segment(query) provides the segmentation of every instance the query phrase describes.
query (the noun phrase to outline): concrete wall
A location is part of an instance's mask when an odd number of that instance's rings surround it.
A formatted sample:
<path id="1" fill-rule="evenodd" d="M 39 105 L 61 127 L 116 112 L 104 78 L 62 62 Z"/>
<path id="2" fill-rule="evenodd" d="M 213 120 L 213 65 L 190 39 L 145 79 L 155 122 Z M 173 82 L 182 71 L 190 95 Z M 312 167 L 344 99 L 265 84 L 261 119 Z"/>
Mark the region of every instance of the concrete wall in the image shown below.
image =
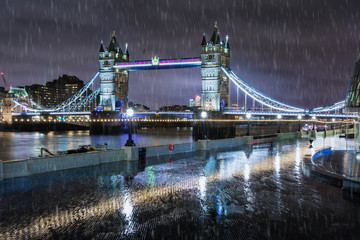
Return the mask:
<path id="1" fill-rule="evenodd" d="M 197 142 L 189 142 L 191 143 L 174 144 L 174 150 L 169 150 L 169 145 L 162 145 L 158 146 L 146 147 L 146 157 L 157 157 L 163 155 L 177 154 L 181 153 L 190 152 L 195 152 L 197 148 L 196 149 Z"/>
<path id="2" fill-rule="evenodd" d="M 11 178 L 29 176 L 48 172 L 85 167 L 94 166 L 106 163 L 110 163 L 122 161 L 135 161 L 139 159 L 139 147 L 122 147 L 122 149 L 93 152 L 54 156 L 48 156 L 41 158 L 33 158 L 21 160 L 9 161 L 0 161 L 0 181 L 7 178 Z M 204 151 L 212 149 L 233 147 L 251 143 L 252 136 L 248 136 L 244 137 L 233 138 L 214 140 L 200 140 L 196 142 L 178 144 L 174 144 L 174 149 L 170 150 L 168 145 L 146 147 L 146 157 L 156 157 L 174 154 L 199 151 Z M 295 138 L 297 137 L 297 133 L 284 133 L 277 136 L 281 140 Z"/>
<path id="3" fill-rule="evenodd" d="M 6 161 L 2 162 L 2 167 L 0 176 L 3 175 L 3 178 L 10 178 L 26 176 L 43 173 L 54 171 L 84 167 L 93 166 L 105 163 L 116 162 L 120 161 L 125 160 L 124 151 L 120 149 L 121 150 L 112 150 L 97 152 L 82 153 L 76 154 L 66 155 L 52 156 L 40 158 L 33 158 L 21 160 L 11 161 Z"/>
<path id="4" fill-rule="evenodd" d="M 3 178 L 11 178 L 23 176 L 27 176 L 29 175 L 28 168 L 28 160 L 17 160 L 15 161 L 3 161 Z"/>
<path id="5" fill-rule="evenodd" d="M 301 133 L 299 132 L 292 132 L 290 133 L 277 133 L 277 139 L 278 141 L 285 140 L 293 139 L 301 136 Z"/>
<path id="6" fill-rule="evenodd" d="M 236 138 L 223 139 L 215 140 L 209 140 L 208 142 L 210 149 L 226 148 L 243 145 L 246 143 L 245 137 L 240 137 Z"/>
<path id="7" fill-rule="evenodd" d="M 301 137 L 303 138 L 307 138 L 324 137 L 325 135 L 325 131 L 308 131 L 308 135 L 307 132 L 303 131 L 302 130 Z M 326 131 L 326 136 L 328 136 L 332 135 L 345 133 L 345 130 L 343 129 L 337 129 L 335 130 L 331 129 Z M 348 128 L 347 133 L 353 133 L 354 131 L 354 129 L 349 129 Z"/>

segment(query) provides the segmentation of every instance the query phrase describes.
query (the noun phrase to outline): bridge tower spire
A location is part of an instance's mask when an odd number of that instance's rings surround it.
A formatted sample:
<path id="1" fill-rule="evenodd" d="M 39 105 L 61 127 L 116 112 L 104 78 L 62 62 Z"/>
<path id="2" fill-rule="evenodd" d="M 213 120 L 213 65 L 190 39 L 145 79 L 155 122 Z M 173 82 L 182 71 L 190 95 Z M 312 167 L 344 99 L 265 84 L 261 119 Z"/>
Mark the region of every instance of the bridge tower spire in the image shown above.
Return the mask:
<path id="1" fill-rule="evenodd" d="M 221 66 L 226 67 L 224 68 L 229 69 L 230 63 L 230 50 L 227 36 L 225 44 L 221 41 L 218 29 L 217 22 L 215 22 L 214 30 L 212 35 L 210 41 L 206 43 L 205 35 L 203 37 L 201 47 L 202 48 L 201 57 L 202 94 L 201 105 L 205 110 L 221 111 L 223 107 L 227 107 L 230 103 L 229 79 L 221 70 Z"/>
<path id="2" fill-rule="evenodd" d="M 109 45 L 105 50 L 102 42 L 100 47 L 99 54 L 99 59 L 100 85 L 101 89 L 100 94 L 100 106 L 104 108 L 104 111 L 113 111 L 118 110 L 122 107 L 126 108 L 127 101 L 128 95 L 128 71 L 124 70 L 114 69 L 114 65 L 118 62 L 129 61 L 129 55 L 127 45 L 126 46 L 125 55 L 122 51 L 117 41 L 115 31 L 114 31 Z"/>
<path id="3" fill-rule="evenodd" d="M 104 111 L 114 111 L 115 109 L 114 81 L 115 73 L 113 68 L 115 61 L 115 45 L 117 45 L 115 32 L 114 31 L 109 47 L 104 50 L 102 42 L 101 44 L 99 54 L 99 71 L 101 92 L 100 93 L 100 104 L 104 109 Z"/>

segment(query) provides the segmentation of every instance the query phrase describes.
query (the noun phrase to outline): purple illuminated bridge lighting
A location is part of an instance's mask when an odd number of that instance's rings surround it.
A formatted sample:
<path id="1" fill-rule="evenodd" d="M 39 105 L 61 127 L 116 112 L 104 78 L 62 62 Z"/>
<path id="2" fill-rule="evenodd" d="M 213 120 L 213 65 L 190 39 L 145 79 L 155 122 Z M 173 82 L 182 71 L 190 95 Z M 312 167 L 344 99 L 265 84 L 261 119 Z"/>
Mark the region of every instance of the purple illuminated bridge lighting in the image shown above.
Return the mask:
<path id="1" fill-rule="evenodd" d="M 164 59 L 158 59 L 158 61 L 154 62 L 151 60 L 136 60 L 129 62 L 120 62 L 115 64 L 114 68 L 121 69 L 125 69 L 129 71 L 137 71 L 144 70 L 161 69 L 182 68 L 200 68 L 201 64 L 201 60 L 198 56 L 197 58 L 186 58 Z"/>

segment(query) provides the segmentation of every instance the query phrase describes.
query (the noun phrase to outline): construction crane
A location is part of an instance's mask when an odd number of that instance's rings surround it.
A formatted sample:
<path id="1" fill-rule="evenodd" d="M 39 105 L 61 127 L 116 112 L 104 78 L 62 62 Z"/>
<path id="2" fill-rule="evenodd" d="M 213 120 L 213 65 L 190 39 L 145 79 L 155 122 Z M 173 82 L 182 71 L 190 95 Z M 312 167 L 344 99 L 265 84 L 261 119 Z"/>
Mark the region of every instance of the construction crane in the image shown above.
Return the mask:
<path id="1" fill-rule="evenodd" d="M 8 89 L 8 86 L 5 79 L 4 74 L 2 71 L 1 73 L 0 73 L 5 84 L 5 88 Z"/>

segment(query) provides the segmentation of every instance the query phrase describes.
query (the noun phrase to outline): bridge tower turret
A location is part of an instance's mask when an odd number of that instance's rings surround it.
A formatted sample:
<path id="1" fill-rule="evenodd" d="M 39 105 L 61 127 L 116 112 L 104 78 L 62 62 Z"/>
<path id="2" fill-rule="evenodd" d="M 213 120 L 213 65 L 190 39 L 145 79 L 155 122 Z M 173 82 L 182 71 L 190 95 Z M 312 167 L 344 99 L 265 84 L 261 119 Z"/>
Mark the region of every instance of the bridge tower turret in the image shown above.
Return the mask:
<path id="1" fill-rule="evenodd" d="M 129 77 L 128 72 L 129 71 L 125 70 L 116 69 L 115 74 L 115 79 L 116 99 L 117 99 L 116 103 L 116 109 L 120 108 L 120 102 L 123 110 L 127 108 L 128 96 L 128 81 Z M 123 54 L 120 48 L 119 54 L 119 58 L 115 61 L 118 62 L 128 62 L 129 60 L 129 54 L 128 45 L 126 42 L 125 46 L 125 50 Z"/>
<path id="2" fill-rule="evenodd" d="M 113 67 L 114 65 L 116 56 L 115 55 L 115 48 L 117 44 L 115 32 L 114 31 L 109 47 L 104 50 L 103 43 L 101 43 L 99 54 L 100 88 L 101 86 L 100 97 L 100 106 L 104 107 L 104 111 L 115 111 L 115 82 L 114 84 L 115 72 Z"/>
<path id="3" fill-rule="evenodd" d="M 126 48 L 125 53 L 123 53 L 117 41 L 116 36 L 114 31 L 108 48 L 104 49 L 102 42 L 101 44 L 99 54 L 99 65 L 100 77 L 101 81 L 100 84 L 101 89 L 100 96 L 100 106 L 104 107 L 104 111 L 114 111 L 120 109 L 121 105 L 125 107 L 127 102 L 128 92 L 128 71 L 124 70 L 114 69 L 114 65 L 118 62 L 129 61 L 129 54 L 126 43 Z"/>
<path id="4" fill-rule="evenodd" d="M 215 22 L 214 30 L 209 42 L 206 42 L 205 34 L 204 34 L 201 45 L 202 49 L 201 55 L 201 59 L 202 93 L 201 106 L 206 110 L 220 111 L 224 107 L 228 106 L 230 104 L 229 91 L 229 80 L 225 74 L 221 70 L 221 66 L 225 67 L 227 70 L 230 66 L 230 46 L 228 41 L 228 37 L 226 37 L 226 41 L 224 44 L 220 39 L 220 37 L 218 29 L 217 22 Z"/>

